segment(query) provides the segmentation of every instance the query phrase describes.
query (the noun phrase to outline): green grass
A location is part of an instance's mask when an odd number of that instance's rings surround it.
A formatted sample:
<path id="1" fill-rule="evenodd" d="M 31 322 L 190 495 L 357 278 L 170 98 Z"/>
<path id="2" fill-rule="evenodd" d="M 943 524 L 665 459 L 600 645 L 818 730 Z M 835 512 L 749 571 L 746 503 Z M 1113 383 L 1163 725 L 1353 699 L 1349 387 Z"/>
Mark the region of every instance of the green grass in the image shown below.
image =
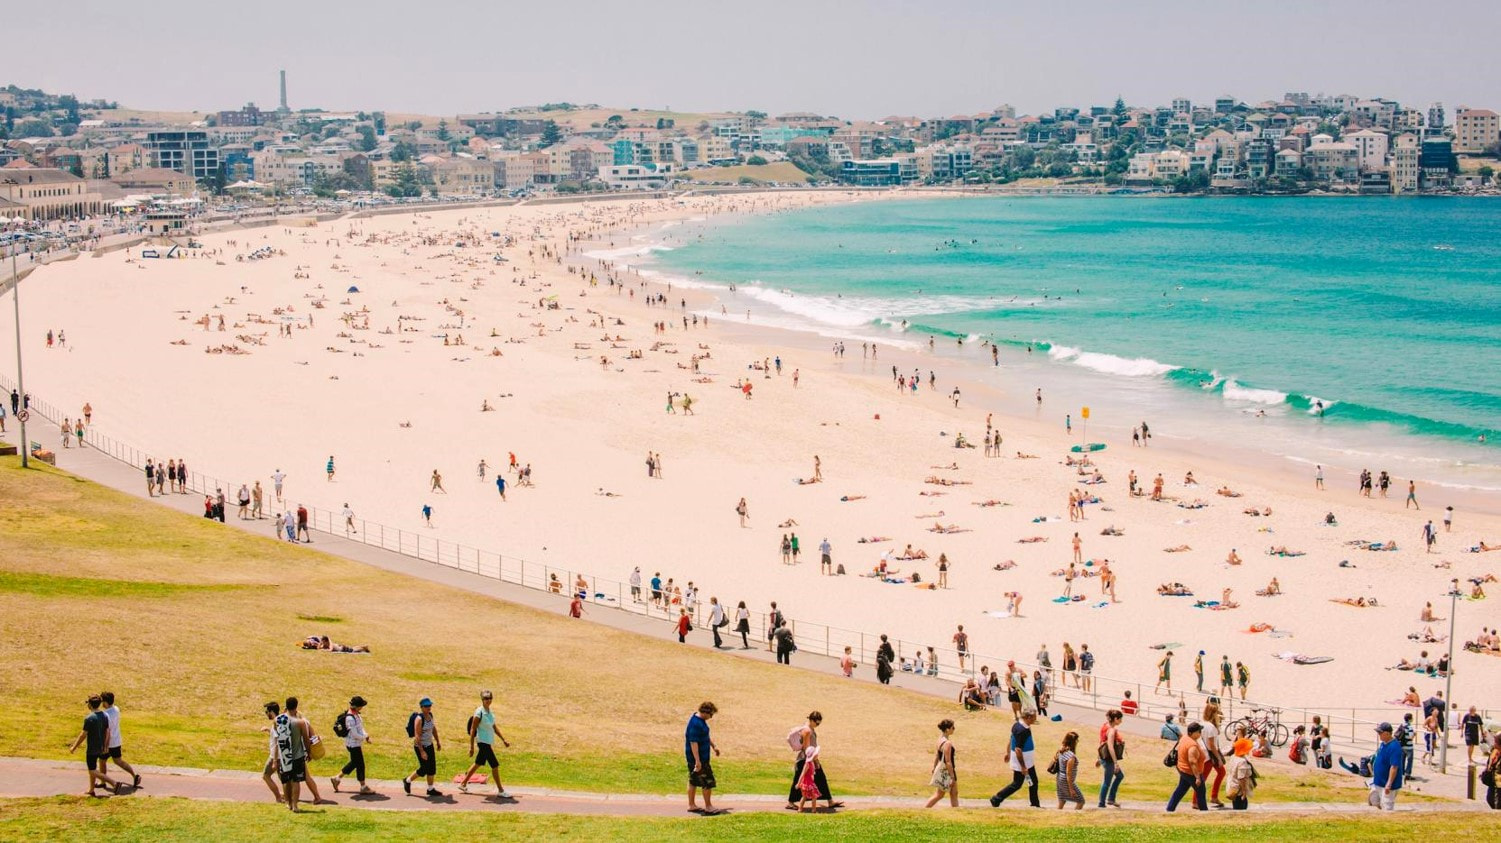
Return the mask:
<path id="1" fill-rule="evenodd" d="M 226 591 L 248 587 L 239 585 L 211 585 L 73 577 L 43 574 L 0 571 L 0 593 L 14 593 L 42 597 L 127 598 L 158 598 L 213 591 Z"/>
<path id="2" fill-rule="evenodd" d="M 759 165 L 744 165 L 704 168 L 686 171 L 686 175 L 695 181 L 704 182 L 721 182 L 735 184 L 743 177 L 752 179 L 759 183 L 774 182 L 800 184 L 809 181 L 809 175 L 790 162 L 783 161 Z"/>
<path id="3" fill-rule="evenodd" d="M 1031 841 L 1079 840 L 1228 841 L 1406 841 L 1420 833 L 1427 843 L 1493 838 L 1501 833 L 1501 818 L 1487 813 L 1418 818 L 1411 814 L 1303 817 L 1182 813 L 1173 816 L 1094 812 L 953 810 L 859 810 L 836 815 L 800 816 L 783 812 L 734 814 L 716 818 L 633 818 L 478 812 L 416 812 L 321 808 L 297 816 L 271 803 L 240 804 L 140 798 L 89 800 L 77 797 L 0 801 L 0 839 L 108 839 L 114 843 L 211 838 L 221 843 L 256 840 L 340 841 L 354 839 L 404 840 L 494 839 L 697 842 L 707 839 L 778 841 L 805 838 L 901 843 L 1018 837 Z"/>
<path id="4" fill-rule="evenodd" d="M 354 693 L 368 698 L 367 723 L 376 740 L 366 751 L 371 776 L 396 779 L 411 770 L 404 720 L 422 696 L 432 696 L 444 745 L 439 772 L 450 776 L 464 761 L 463 723 L 483 687 L 495 690 L 501 727 L 514 746 L 501 759 L 507 784 L 619 793 L 678 793 L 684 785 L 681 736 L 686 715 L 707 697 L 720 706 L 713 733 L 725 753 L 715 766 L 726 793 L 785 793 L 792 760 L 784 734 L 814 707 L 825 713 L 821 737 L 831 782 L 839 795 L 925 796 L 938 720 L 954 718 L 966 795 L 994 792 L 1009 778 L 1001 758 L 1011 718 L 1004 713 L 959 711 L 952 700 L 730 657 L 676 644 L 664 622 L 659 640 L 566 619 L 561 596 L 554 611 L 538 611 L 361 565 L 168 510 L 45 467 L 23 471 L 14 457 L 0 462 L 0 687 L 0 754 L 57 759 L 78 731 L 87 694 L 108 689 L 118 696 L 131 758 L 138 763 L 257 771 L 265 756 L 263 702 L 296 694 L 317 731 L 330 740 L 332 719 Z M 1360 798 L 1355 777 L 1264 763 L 1260 801 L 1347 801 Z M 1128 800 L 1162 800 L 1175 782 L 1156 740 L 1131 738 L 1121 796 Z M 373 648 L 370 656 L 301 651 L 300 639 L 313 633 Z M 1039 757 L 1045 757 L 1067 728 L 1091 736 L 1097 721 L 1038 726 Z M 1086 765 L 1079 778 L 1088 793 L 1098 786 L 1098 772 Z M 316 775 L 330 775 L 342 751 L 313 766 Z"/>

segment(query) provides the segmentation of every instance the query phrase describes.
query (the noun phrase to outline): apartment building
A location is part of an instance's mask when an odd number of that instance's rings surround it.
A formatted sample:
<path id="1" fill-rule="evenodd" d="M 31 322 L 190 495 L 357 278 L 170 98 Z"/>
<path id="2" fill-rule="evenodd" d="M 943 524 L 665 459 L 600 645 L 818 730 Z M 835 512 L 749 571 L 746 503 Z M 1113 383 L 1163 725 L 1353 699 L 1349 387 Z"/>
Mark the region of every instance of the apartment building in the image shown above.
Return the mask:
<path id="1" fill-rule="evenodd" d="M 1476 153 L 1481 152 L 1501 141 L 1501 117 L 1496 112 L 1485 109 L 1463 109 L 1456 114 L 1454 124 L 1454 151 L 1464 153 Z"/>

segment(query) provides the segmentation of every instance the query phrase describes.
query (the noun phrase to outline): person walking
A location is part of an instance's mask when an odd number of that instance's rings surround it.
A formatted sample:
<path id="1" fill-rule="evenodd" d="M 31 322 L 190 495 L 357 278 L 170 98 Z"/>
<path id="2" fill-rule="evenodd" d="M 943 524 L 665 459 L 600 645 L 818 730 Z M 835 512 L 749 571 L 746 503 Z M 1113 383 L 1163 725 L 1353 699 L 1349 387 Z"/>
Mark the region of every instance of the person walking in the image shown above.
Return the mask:
<path id="1" fill-rule="evenodd" d="M 417 760 L 417 769 L 402 779 L 403 790 L 410 796 L 413 782 L 420 777 L 425 777 L 427 785 L 426 795 L 430 798 L 444 795 L 435 786 L 437 763 L 437 753 L 441 748 L 441 741 L 432 710 L 432 699 L 424 697 L 419 703 L 419 711 L 412 713 L 408 718 L 407 733 L 411 740 Z"/>
<path id="2" fill-rule="evenodd" d="M 741 497 L 735 508 L 736 513 L 739 519 L 739 525 L 743 528 L 747 527 L 748 515 L 748 507 L 746 499 Z"/>
<path id="3" fill-rule="evenodd" d="M 967 656 L 969 647 L 969 635 L 964 631 L 964 627 L 961 623 L 952 637 L 952 642 L 956 649 L 959 668 L 961 674 L 965 669 L 965 660 Z"/>
<path id="4" fill-rule="evenodd" d="M 1084 796 L 1077 783 L 1078 758 L 1076 754 L 1079 735 L 1074 731 L 1069 731 L 1064 736 L 1061 747 L 1056 754 L 1051 767 L 1055 772 L 1055 787 L 1059 809 L 1063 809 L 1067 803 L 1074 803 L 1076 810 L 1082 810 L 1084 806 Z"/>
<path id="5" fill-rule="evenodd" d="M 493 744 L 498 739 L 505 748 L 509 748 L 509 743 L 498 729 L 491 708 L 494 693 L 484 689 L 481 693 L 481 703 L 468 720 L 469 746 L 469 755 L 475 760 L 463 776 L 459 785 L 459 792 L 468 793 L 469 778 L 483 765 L 488 765 L 497 790 L 497 796 L 502 799 L 511 799 L 510 794 L 506 792 L 501 781 L 498 761 Z"/>
<path id="6" fill-rule="evenodd" d="M 876 674 L 880 684 L 889 685 L 894 672 L 895 652 L 886 635 L 882 633 L 876 656 Z"/>
<path id="7" fill-rule="evenodd" d="M 297 539 L 304 543 L 311 543 L 308 521 L 308 511 L 305 505 L 299 504 L 296 510 L 296 531 Z"/>
<path id="8" fill-rule="evenodd" d="M 1159 676 L 1154 690 L 1154 694 L 1159 694 L 1164 684 L 1166 685 L 1167 691 L 1170 697 L 1172 691 L 1171 682 L 1171 661 L 1174 654 L 1172 650 L 1168 650 L 1158 664 Z"/>
<path id="9" fill-rule="evenodd" d="M 330 778 L 334 791 L 338 792 L 344 776 L 354 773 L 360 786 L 359 793 L 365 795 L 375 792 L 366 785 L 366 767 L 363 751 L 364 745 L 374 742 L 365 729 L 362 714 L 363 709 L 367 704 L 363 697 L 357 695 L 351 698 L 348 709 L 337 718 L 334 732 L 344 740 L 349 760 L 338 775 Z"/>
<path id="10" fill-rule="evenodd" d="M 1397 795 L 1403 784 L 1403 760 L 1400 746 L 1394 738 L 1394 730 L 1390 723 L 1382 722 L 1376 728 L 1379 744 L 1371 763 L 1372 777 L 1368 799 L 1368 804 L 1381 810 L 1394 810 Z"/>
<path id="11" fill-rule="evenodd" d="M 711 737 L 708 721 L 717 713 L 717 706 L 711 701 L 704 701 L 689 718 L 685 731 L 685 754 L 689 776 L 687 796 L 689 812 L 710 816 L 721 814 L 722 810 L 714 807 L 712 803 L 712 792 L 717 786 L 711 762 L 711 753 L 715 758 L 721 753 Z M 696 796 L 699 789 L 703 791 L 704 808 L 698 808 Z"/>
<path id="12" fill-rule="evenodd" d="M 328 458 L 326 465 L 326 478 L 328 482 L 333 482 L 335 475 L 335 463 L 334 456 L 330 455 Z"/>
<path id="13" fill-rule="evenodd" d="M 1501 776 L 1501 734 L 1497 734 L 1493 738 L 1486 764 L 1480 775 L 1481 783 L 1487 786 L 1486 799 L 1489 808 L 1495 810 L 1501 810 L 1501 782 L 1498 782 L 1498 776 Z"/>
<path id="14" fill-rule="evenodd" d="M 830 543 L 826 537 L 821 542 L 819 546 L 821 561 L 821 574 L 828 575 L 832 575 L 834 572 L 832 561 L 832 548 Z"/>
<path id="15" fill-rule="evenodd" d="M 108 739 L 106 751 L 100 758 L 100 772 L 106 775 L 108 771 L 108 762 L 112 761 L 133 778 L 132 789 L 140 788 L 142 780 L 129 763 L 123 760 L 123 745 L 120 722 L 120 711 L 116 705 L 114 693 L 105 690 L 100 695 L 103 706 L 102 711 L 108 721 Z"/>
<path id="16" fill-rule="evenodd" d="M 736 631 L 742 636 L 742 650 L 747 650 L 751 649 L 748 643 L 748 634 L 750 630 L 749 617 L 749 612 L 744 600 L 738 602 L 736 613 Z"/>
<path id="17" fill-rule="evenodd" d="M 929 785 L 935 789 L 935 794 L 925 803 L 925 808 L 933 808 L 947 793 L 951 806 L 957 808 L 959 804 L 958 781 L 954 758 L 955 749 L 951 739 L 956 726 L 951 719 L 944 719 L 937 724 L 941 735 L 937 748 L 933 770 Z"/>
<path id="18" fill-rule="evenodd" d="M 1108 805 L 1117 808 L 1121 807 L 1117 801 L 1117 793 L 1121 782 L 1125 775 L 1122 763 L 1125 747 L 1124 742 L 1119 733 L 1119 729 L 1124 717 L 1123 712 L 1115 708 L 1106 713 L 1106 720 L 1100 730 L 1100 741 L 1098 749 L 1099 764 L 1104 771 L 1098 803 L 1098 808 L 1104 808 Z"/>
<path id="19" fill-rule="evenodd" d="M 817 732 L 823 718 L 821 712 L 814 710 L 809 713 L 805 724 L 789 734 L 789 746 L 795 737 L 798 741 L 796 760 L 787 806 L 788 810 L 798 810 L 803 798 L 800 782 L 806 765 L 812 762 L 815 766 L 813 780 L 817 790 L 817 798 L 826 800 L 830 811 L 843 806 L 843 802 L 835 802 L 832 798 L 826 778 Z M 815 761 L 811 760 L 814 754 L 821 760 Z M 810 754 L 810 749 L 815 751 Z"/>
<path id="20" fill-rule="evenodd" d="M 688 615 L 686 608 L 679 608 L 680 613 L 675 626 L 675 630 L 680 643 L 686 643 L 686 636 L 688 632 L 692 630 L 691 620 Z"/>
<path id="21" fill-rule="evenodd" d="M 272 739 L 275 748 L 280 781 L 288 807 L 294 813 L 299 812 L 298 806 L 301 784 L 308 779 L 306 766 L 311 736 L 309 723 L 297 715 L 298 701 L 295 696 L 286 699 L 286 710 L 273 718 Z M 268 713 L 274 711 L 273 704 L 267 704 Z"/>
<path id="22" fill-rule="evenodd" d="M 1206 653 L 1204 650 L 1200 650 L 1195 658 L 1193 666 L 1196 678 L 1196 691 L 1203 694 L 1203 687 L 1204 671 L 1203 658 Z"/>
<path id="23" fill-rule="evenodd" d="M 784 623 L 774 631 L 777 660 L 778 664 L 790 665 L 790 655 L 797 650 L 791 627 Z"/>
<path id="24" fill-rule="evenodd" d="M 282 789 L 279 785 L 279 767 L 277 741 L 274 729 L 274 722 L 279 715 L 281 706 L 275 701 L 265 703 L 264 709 L 267 719 L 272 722 L 272 726 L 262 728 L 268 733 L 268 753 L 263 766 L 262 779 L 268 788 L 272 792 L 274 801 L 279 804 L 283 801 Z"/>
<path id="25" fill-rule="evenodd" d="M 1019 790 L 1025 781 L 1028 785 L 1029 803 L 1034 807 L 1040 807 L 1038 791 L 1039 784 L 1035 768 L 1035 746 L 1031 728 L 1035 722 L 1037 714 L 1029 709 L 1023 711 L 1021 717 L 1012 727 L 1005 758 L 1013 774 L 1013 782 L 995 794 L 989 800 L 992 807 L 998 808 L 1005 800 Z"/>
<path id="26" fill-rule="evenodd" d="M 1211 699 L 1206 704 L 1202 713 L 1201 731 L 1199 740 L 1205 754 L 1204 779 L 1210 790 L 1209 801 L 1217 809 L 1222 809 L 1226 806 L 1220 801 L 1220 789 L 1226 775 L 1222 743 L 1223 737 L 1220 729 L 1223 717 L 1219 704 Z M 1215 775 L 1211 786 L 1208 780 L 1211 773 Z"/>
<path id="27" fill-rule="evenodd" d="M 1230 798 L 1233 810 L 1241 811 L 1247 809 L 1258 780 L 1257 773 L 1250 759 L 1253 744 L 1249 739 L 1241 737 L 1235 741 L 1232 748 L 1233 756 L 1228 765 L 1228 781 L 1226 792 Z"/>
<path id="28" fill-rule="evenodd" d="M 1201 724 L 1194 722 L 1188 725 L 1186 732 L 1179 739 L 1174 751 L 1176 755 L 1176 769 L 1178 773 L 1178 783 L 1166 806 L 1166 812 L 1175 812 L 1182 798 L 1191 790 L 1193 794 L 1193 805 L 1196 810 L 1206 810 L 1204 773 L 1206 757 L 1199 741 L 1203 728 Z"/>
<path id="29" fill-rule="evenodd" d="M 110 778 L 103 772 L 102 759 L 108 752 L 109 720 L 101 709 L 103 703 L 100 696 L 94 694 L 85 701 L 90 713 L 84 718 L 82 729 L 68 750 L 70 754 L 78 749 L 80 745 L 84 745 L 88 780 L 88 788 L 85 795 L 93 797 L 97 787 L 107 786 L 116 794 L 122 793 L 125 785 Z"/>
<path id="30" fill-rule="evenodd" d="M 715 596 L 710 596 L 710 603 L 709 620 L 715 649 L 723 649 L 721 629 L 729 624 L 723 608 Z"/>
<path id="31" fill-rule="evenodd" d="M 1420 511 L 1421 507 L 1418 504 L 1415 492 L 1415 481 L 1409 480 L 1407 495 L 1404 505 L 1404 510 L 1409 507 Z"/>

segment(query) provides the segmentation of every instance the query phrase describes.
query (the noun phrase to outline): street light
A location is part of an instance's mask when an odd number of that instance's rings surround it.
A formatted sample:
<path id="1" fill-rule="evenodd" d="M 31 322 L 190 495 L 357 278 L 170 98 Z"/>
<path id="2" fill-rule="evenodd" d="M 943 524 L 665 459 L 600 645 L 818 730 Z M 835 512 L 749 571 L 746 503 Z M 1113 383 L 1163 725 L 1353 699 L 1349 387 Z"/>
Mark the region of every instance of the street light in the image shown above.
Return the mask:
<path id="1" fill-rule="evenodd" d="M 1441 775 L 1447 774 L 1447 750 L 1450 736 L 1448 727 L 1449 713 L 1454 704 L 1452 700 L 1452 678 L 1455 671 L 1454 650 L 1454 640 L 1456 624 L 1457 602 L 1460 595 L 1457 579 L 1449 594 L 1451 598 L 1450 629 L 1448 641 L 1448 668 L 1446 672 L 1445 704 L 1450 707 L 1441 713 L 1440 732 L 1442 742 L 1440 750 L 1439 769 Z"/>
<path id="2" fill-rule="evenodd" d="M 12 274 L 11 283 L 14 306 L 16 333 L 17 378 L 17 390 L 21 397 L 17 417 L 20 433 L 20 452 L 23 469 L 29 467 L 29 449 L 26 431 L 26 418 L 30 410 L 25 405 L 25 393 L 21 362 L 22 348 L 19 300 L 19 276 L 17 261 L 18 246 L 13 242 L 11 250 Z M 24 224 L 24 220 L 18 216 L 10 220 L 13 231 Z"/>

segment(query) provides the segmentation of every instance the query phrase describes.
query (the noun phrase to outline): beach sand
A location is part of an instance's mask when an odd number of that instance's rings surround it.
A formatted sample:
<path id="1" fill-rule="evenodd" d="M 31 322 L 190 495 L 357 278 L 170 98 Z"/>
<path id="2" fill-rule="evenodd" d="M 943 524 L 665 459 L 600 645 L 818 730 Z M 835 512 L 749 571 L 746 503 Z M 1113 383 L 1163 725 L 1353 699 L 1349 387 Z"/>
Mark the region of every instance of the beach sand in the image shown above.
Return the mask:
<path id="1" fill-rule="evenodd" d="M 1117 436 L 1093 460 L 1108 483 L 1081 486 L 1075 469 L 1061 464 L 1074 437 L 1052 421 L 1065 407 L 995 416 L 1004 458 L 953 447 L 956 432 L 980 446 L 988 411 L 1024 399 L 1047 382 L 1017 383 L 944 355 L 885 346 L 869 361 L 854 341 L 838 359 L 828 338 L 767 328 L 699 290 L 671 290 L 622 270 L 627 287 L 612 287 L 588 251 L 623 261 L 665 225 L 863 198 L 845 194 L 765 194 L 432 211 L 201 236 L 210 255 L 181 260 L 141 260 L 138 249 L 47 266 L 24 283 L 27 383 L 33 393 L 66 408 L 90 403 L 100 432 L 237 483 L 262 481 L 272 511 L 270 474 L 285 472 L 287 498 L 441 539 L 622 581 L 633 568 L 699 585 L 700 595 L 762 611 L 775 599 L 788 617 L 948 648 L 956 625 L 964 624 L 975 652 L 1029 662 L 1044 641 L 1060 666 L 1063 642 L 1090 645 L 1097 675 L 1144 683 L 1150 700 L 1162 642 L 1177 642 L 1173 687 L 1193 689 L 1192 654 L 1206 649 L 1206 687 L 1215 686 L 1221 654 L 1252 669 L 1251 697 L 1286 705 L 1351 709 L 1372 720 L 1401 716 L 1391 704 L 1411 684 L 1426 699 L 1443 681 L 1383 669 L 1424 649 L 1436 660 L 1446 645 L 1411 642 L 1425 600 L 1449 616 L 1448 582 L 1501 569 L 1501 554 L 1459 552 L 1481 541 L 1501 543 L 1501 518 L 1466 512 L 1458 493 L 1419 488 L 1422 512 L 1404 511 L 1405 482 L 1386 499 L 1361 500 L 1349 479 L 1330 473 L 1329 488 L 1201 456 L 1216 442 L 1183 449 L 1136 448 Z M 1454 698 L 1465 706 L 1501 696 L 1501 659 L 1458 651 Z M 1077 529 L 1084 559 L 1111 561 L 1119 602 L 1102 606 L 1098 577 L 1074 581 L 1085 602 L 1055 603 Z M 929 559 L 891 564 L 933 582 L 940 552 L 952 562 L 945 591 L 854 576 L 910 543 Z M 533 470 L 534 487 L 509 486 L 505 503 L 475 467 L 504 471 L 510 451 Z M 1491 601 L 1459 601 L 1460 642 L 1501 620 Z M 1199 510 L 1127 496 L 1126 473 L 1133 469 L 1147 489 L 1160 471 L 1166 496 L 1209 503 Z M 1424 553 L 1420 529 L 1452 503 L 1459 514 L 1432 554 Z M 1095 405 L 1092 419 L 1117 432 L 1135 423 L 1132 407 Z M 820 576 L 817 545 L 826 538 L 849 577 Z M 1099 494 L 1080 523 L 1067 520 L 1070 489 Z M 1229 587 L 1240 607 L 1225 612 L 1193 607 Z M 890 372 L 923 371 L 919 392 L 899 394 Z M 797 532 L 801 564 L 781 564 L 781 536 Z M 1025 596 L 1020 618 L 994 618 L 1013 590 Z M 694 414 L 665 411 L 669 392 L 691 394 Z M 1335 659 L 1303 667 L 1273 657 L 1286 651 Z M 1184 582 L 1197 598 L 1158 597 L 1158 584 Z M 1398 552 L 1367 552 L 1345 542 L 1396 540 Z M 1166 418 L 1152 421 L 1165 438 L 1192 439 Z M 47 328 L 66 330 L 67 348 L 45 348 Z M 647 452 L 662 455 L 662 479 L 647 477 Z M 1379 608 L 1351 608 L 1331 599 L 1377 598 Z M 817 454 L 824 482 L 800 486 Z M 706 326 L 683 328 L 684 314 L 713 313 Z M 780 355 L 781 375 L 747 368 Z M 57 431 L 46 423 L 32 435 L 55 448 Z M 1307 553 L 1294 559 L 1266 555 L 1274 544 Z M 15 369 L 10 343 L 0 343 L 0 367 Z M 746 497 L 750 526 L 740 528 L 734 506 Z M 1284 595 L 1255 596 L 1275 575 Z M 1246 632 L 1267 623 L 1291 637 Z M 734 387 L 742 377 L 754 384 L 749 401 Z M 441 471 L 445 493 L 430 490 L 432 471 Z M 644 297 L 661 292 L 667 305 L 647 308 Z M 1250 506 L 1273 509 L 1269 518 L 1242 514 Z M 923 482 L 931 476 L 968 484 L 946 487 Z M 236 260 L 266 246 L 272 257 Z M 963 352 L 988 364 L 988 348 Z M 966 532 L 929 532 L 937 522 Z M 235 345 L 246 354 L 204 352 Z M 1245 563 L 1225 564 L 1233 547 Z M 324 479 L 331 454 L 338 474 Z M 1242 497 L 1216 495 L 1227 484 Z"/>

